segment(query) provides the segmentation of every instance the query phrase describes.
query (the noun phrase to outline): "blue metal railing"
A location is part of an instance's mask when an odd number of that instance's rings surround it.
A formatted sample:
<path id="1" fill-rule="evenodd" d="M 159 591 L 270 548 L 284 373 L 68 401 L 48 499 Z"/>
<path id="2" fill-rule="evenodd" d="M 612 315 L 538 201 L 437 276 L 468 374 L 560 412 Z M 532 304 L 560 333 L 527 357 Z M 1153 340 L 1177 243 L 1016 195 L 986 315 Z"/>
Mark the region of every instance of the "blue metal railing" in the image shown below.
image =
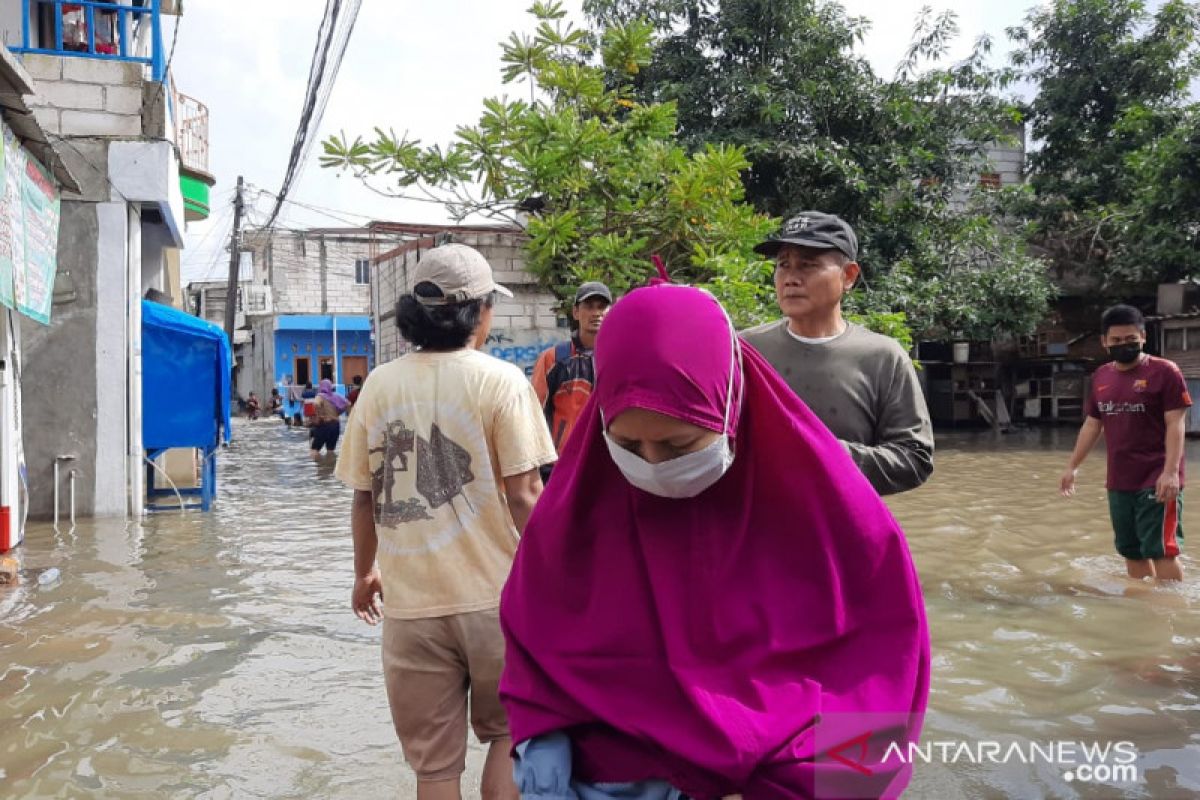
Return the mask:
<path id="1" fill-rule="evenodd" d="M 153 80 L 161 82 L 167 79 L 161 32 L 160 0 L 144 0 L 144 5 L 123 5 L 119 3 L 95 0 L 23 0 L 22 5 L 23 46 L 10 48 L 13 52 L 141 63 L 151 67 Z M 84 12 L 87 43 L 73 41 L 70 47 L 65 46 L 63 29 L 64 5 L 69 13 Z M 38 15 L 39 25 L 46 20 L 45 10 L 51 11 L 53 18 L 53 47 L 34 46 L 31 42 L 31 10 Z M 151 27 L 150 55 L 144 56 L 131 52 L 130 29 L 148 23 Z M 115 24 L 111 30 L 116 34 L 116 42 L 105 42 L 104 47 L 114 51 L 98 50 L 96 42 L 96 19 L 98 14 L 108 15 Z"/>

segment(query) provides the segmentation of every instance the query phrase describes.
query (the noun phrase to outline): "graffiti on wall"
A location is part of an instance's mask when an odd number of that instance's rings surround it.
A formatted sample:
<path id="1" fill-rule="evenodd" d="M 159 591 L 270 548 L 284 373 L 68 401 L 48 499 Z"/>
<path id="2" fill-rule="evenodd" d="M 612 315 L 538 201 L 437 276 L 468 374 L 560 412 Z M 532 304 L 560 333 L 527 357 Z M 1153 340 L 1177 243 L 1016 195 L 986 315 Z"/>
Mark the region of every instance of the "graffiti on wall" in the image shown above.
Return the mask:
<path id="1" fill-rule="evenodd" d="M 538 357 L 545 350 L 553 347 L 566 338 L 565 332 L 535 330 L 493 330 L 488 336 L 484 349 L 488 354 L 505 361 L 515 364 L 523 370 L 527 377 L 532 375 L 533 368 Z"/>

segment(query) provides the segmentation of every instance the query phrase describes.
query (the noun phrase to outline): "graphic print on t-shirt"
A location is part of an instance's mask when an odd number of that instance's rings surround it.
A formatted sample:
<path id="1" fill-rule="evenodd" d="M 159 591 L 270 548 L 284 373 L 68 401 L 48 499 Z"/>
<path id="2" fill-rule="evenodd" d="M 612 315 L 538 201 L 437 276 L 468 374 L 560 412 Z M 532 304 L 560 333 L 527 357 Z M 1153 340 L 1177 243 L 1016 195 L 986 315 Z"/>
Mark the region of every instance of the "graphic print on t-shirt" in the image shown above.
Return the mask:
<path id="1" fill-rule="evenodd" d="M 463 493 L 463 488 L 474 480 L 470 452 L 445 435 L 436 423 L 432 425 L 429 439 L 420 436 L 401 420 L 393 420 L 386 425 L 379 445 L 370 449 L 368 453 L 381 455 L 379 465 L 372 471 L 372 480 L 376 519 L 387 526 L 422 520 L 432 520 L 428 507 L 436 509 Z M 396 473 L 409 471 L 409 454 L 416 452 L 415 488 L 426 503 L 417 498 L 395 499 Z"/>
<path id="2" fill-rule="evenodd" d="M 1146 355 L 1135 367 L 1122 370 L 1111 363 L 1103 365 L 1094 373 L 1088 415 L 1102 422 L 1108 466 L 1107 489 L 1115 491 L 1137 491 L 1154 487 L 1162 472 L 1165 461 L 1166 413 L 1192 405 L 1185 380 L 1177 365 L 1161 358 Z M 1184 478 L 1184 466 L 1181 461 L 1179 474 L 1181 485 Z"/>
<path id="3" fill-rule="evenodd" d="M 369 449 L 369 455 L 381 455 L 379 465 L 372 472 L 372 491 L 375 501 L 375 517 L 381 523 L 389 526 L 411 521 L 432 519 L 424 505 L 415 497 L 402 500 L 394 499 L 395 477 L 396 472 L 406 472 L 409 468 L 407 454 L 414 452 L 416 435 L 402 420 L 394 420 L 386 424 L 378 446 Z"/>
<path id="4" fill-rule="evenodd" d="M 470 469 L 471 463 L 470 452 L 443 434 L 436 422 L 432 426 L 429 440 L 417 436 L 417 462 L 416 489 L 435 510 L 463 492 L 463 488 L 475 479 Z"/>

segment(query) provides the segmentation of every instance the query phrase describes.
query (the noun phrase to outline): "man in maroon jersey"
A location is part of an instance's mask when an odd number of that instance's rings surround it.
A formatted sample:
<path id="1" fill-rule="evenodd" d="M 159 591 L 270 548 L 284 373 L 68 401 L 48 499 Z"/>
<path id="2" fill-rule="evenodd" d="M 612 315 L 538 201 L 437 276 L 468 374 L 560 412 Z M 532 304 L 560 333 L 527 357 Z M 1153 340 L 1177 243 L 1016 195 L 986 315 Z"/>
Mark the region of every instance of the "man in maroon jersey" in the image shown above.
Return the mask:
<path id="1" fill-rule="evenodd" d="M 1077 470 L 1103 432 L 1106 440 L 1108 499 L 1117 550 L 1126 560 L 1128 576 L 1135 578 L 1153 577 L 1164 580 L 1182 580 L 1182 569 L 1177 559 L 1183 536 L 1181 525 L 1185 417 L 1192 402 L 1183 376 L 1174 362 L 1144 354 L 1145 324 L 1141 312 L 1128 305 L 1116 305 L 1102 315 L 1102 341 L 1114 360 L 1100 367 L 1093 376 L 1087 415 L 1059 487 L 1064 497 L 1074 494 Z"/>

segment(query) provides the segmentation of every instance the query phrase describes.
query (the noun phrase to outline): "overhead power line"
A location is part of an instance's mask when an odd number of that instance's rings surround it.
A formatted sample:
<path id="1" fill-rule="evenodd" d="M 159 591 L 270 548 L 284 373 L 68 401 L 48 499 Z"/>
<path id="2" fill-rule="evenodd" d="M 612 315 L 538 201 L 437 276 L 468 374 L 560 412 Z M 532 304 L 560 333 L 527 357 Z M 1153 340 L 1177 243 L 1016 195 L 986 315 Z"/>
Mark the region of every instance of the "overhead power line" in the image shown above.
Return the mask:
<path id="1" fill-rule="evenodd" d="M 327 0 L 325 10 L 318 31 L 299 122 L 281 188 L 276 195 L 276 202 L 263 228 L 270 229 L 280 214 L 283 204 L 301 172 L 314 143 L 361 6 L 361 0 Z"/>

